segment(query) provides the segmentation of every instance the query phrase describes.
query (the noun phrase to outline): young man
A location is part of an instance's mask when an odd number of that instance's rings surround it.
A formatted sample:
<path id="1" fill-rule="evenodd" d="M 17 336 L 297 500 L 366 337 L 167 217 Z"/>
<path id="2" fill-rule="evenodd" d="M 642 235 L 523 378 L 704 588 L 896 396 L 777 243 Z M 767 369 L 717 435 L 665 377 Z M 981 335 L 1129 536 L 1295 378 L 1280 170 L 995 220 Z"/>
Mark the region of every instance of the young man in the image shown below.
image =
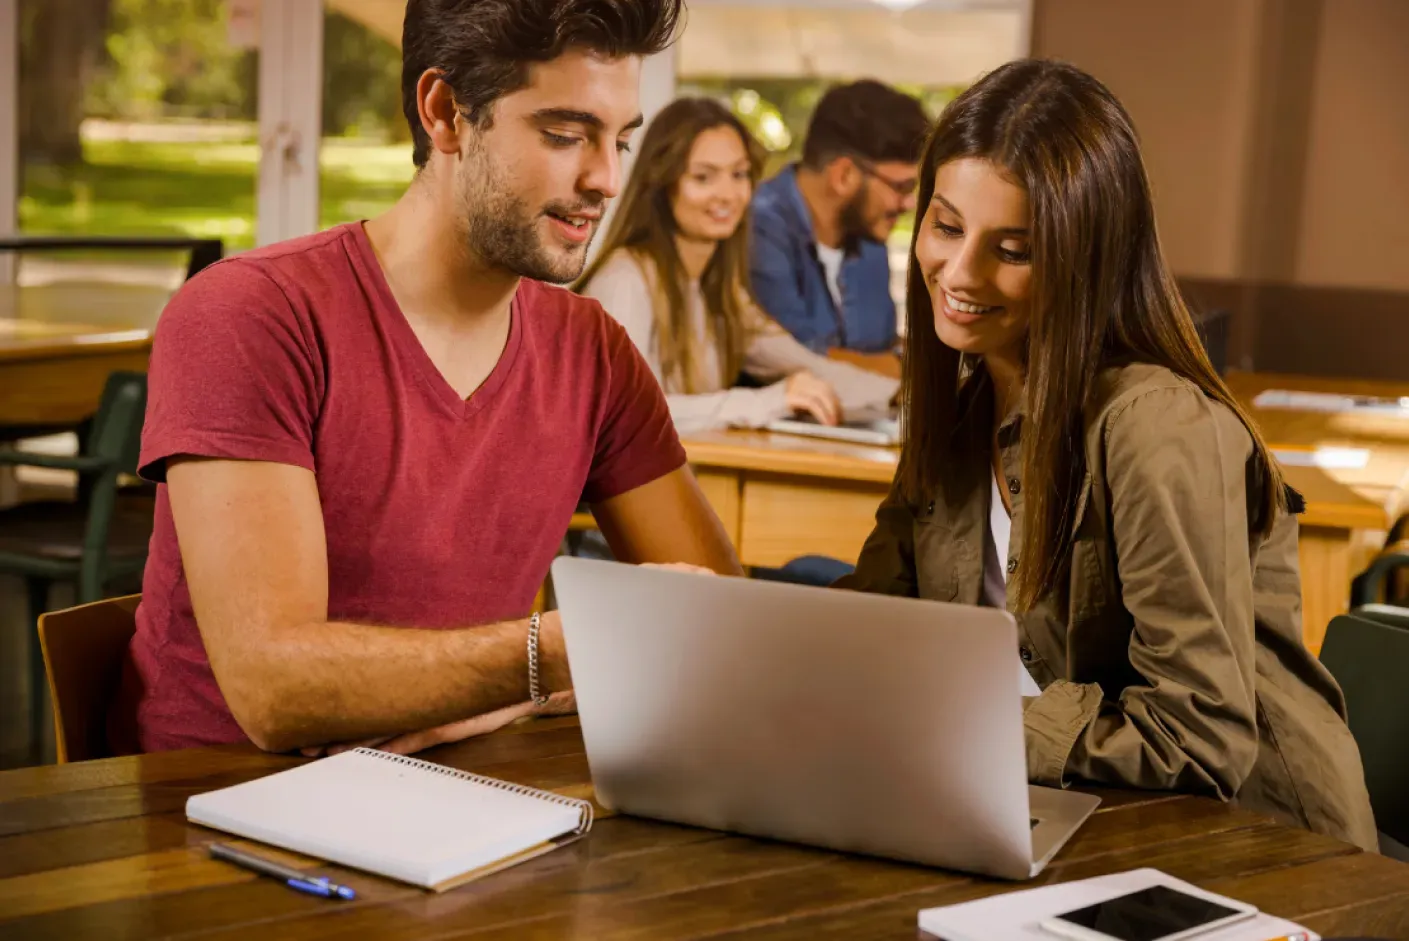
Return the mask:
<path id="1" fill-rule="evenodd" d="M 205 271 L 172 299 L 157 329 L 141 465 L 146 477 L 164 483 L 123 693 L 136 703 L 138 745 L 151 750 L 244 740 L 274 751 L 371 741 L 403 752 L 487 730 L 518 715 L 571 708 L 570 681 L 557 615 L 543 615 L 537 636 L 539 704 L 530 703 L 530 608 L 579 499 L 590 502 L 617 558 L 629 562 L 684 562 L 736 574 L 738 561 L 687 467 L 661 392 L 624 331 L 593 302 L 541 283 L 576 279 L 605 204 L 620 188 L 620 154 L 637 126 L 640 62 L 673 40 L 681 0 L 409 0 L 404 25 L 403 105 L 413 133 L 417 178 L 396 206 L 380 217 L 239 255 Z"/>
<path id="2" fill-rule="evenodd" d="M 890 294 L 890 271 L 885 242 L 901 214 L 913 210 L 919 154 L 930 123 L 918 101 L 880 83 L 868 80 L 832 88 L 819 101 L 808 129 L 801 161 L 759 187 L 753 201 L 752 288 L 761 305 L 800 341 L 817 352 L 840 348 L 890 357 L 896 338 L 896 310 Z"/>

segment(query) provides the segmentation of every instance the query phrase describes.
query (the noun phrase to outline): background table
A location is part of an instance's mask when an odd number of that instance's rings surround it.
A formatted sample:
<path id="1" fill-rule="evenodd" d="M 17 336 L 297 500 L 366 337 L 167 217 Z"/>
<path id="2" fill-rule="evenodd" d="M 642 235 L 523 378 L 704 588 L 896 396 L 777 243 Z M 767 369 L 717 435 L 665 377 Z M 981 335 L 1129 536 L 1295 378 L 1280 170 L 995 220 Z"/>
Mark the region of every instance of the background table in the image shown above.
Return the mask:
<path id="1" fill-rule="evenodd" d="M 146 371 L 153 328 L 171 291 L 158 288 L 126 285 L 64 284 L 24 287 L 4 283 L 0 288 L 0 426 L 47 426 L 75 424 L 91 416 L 96 410 L 107 375 L 116 370 Z"/>
<path id="2" fill-rule="evenodd" d="M 743 564 L 750 566 L 777 566 L 801 555 L 820 554 L 854 563 L 865 539 L 872 529 L 876 509 L 889 490 L 898 463 L 899 449 L 864 446 L 794 435 L 735 431 L 691 436 L 683 442 L 700 485 L 723 522 Z"/>
<path id="3" fill-rule="evenodd" d="M 1301 519 L 1300 566 L 1302 580 L 1304 637 L 1309 648 L 1318 653 L 1330 619 L 1348 610 L 1350 583 L 1382 547 L 1388 527 L 1409 508 L 1409 419 L 1257 407 L 1253 402 L 1259 393 L 1269 389 L 1383 397 L 1409 396 L 1409 384 L 1250 373 L 1231 373 L 1227 381 L 1257 423 L 1270 447 L 1277 450 L 1312 451 L 1319 448 L 1342 447 L 1368 450 L 1369 458 L 1364 468 L 1325 469 L 1300 466 L 1284 466 L 1287 481 L 1308 499 L 1307 511 Z"/>
<path id="4" fill-rule="evenodd" d="M 296 759 L 260 754 L 247 747 L 170 753 L 0 773 L 0 938 L 123 939 L 197 936 L 203 939 L 484 939 L 587 938 L 914 939 L 918 910 L 1012 890 L 1016 884 L 624 817 L 601 818 L 585 840 L 441 896 L 337 867 L 318 867 L 359 891 L 352 904 L 315 899 L 208 857 L 205 845 L 223 835 L 184 823 L 183 804 L 189 796 L 292 766 Z M 1211 800 L 1154 793 L 1105 791 L 1103 805 L 1032 886 L 1150 866 L 1327 933 L 1409 937 L 1409 866 Z M 422 756 L 456 767 L 577 796 L 590 794 L 588 768 L 574 717 L 535 721 Z"/>

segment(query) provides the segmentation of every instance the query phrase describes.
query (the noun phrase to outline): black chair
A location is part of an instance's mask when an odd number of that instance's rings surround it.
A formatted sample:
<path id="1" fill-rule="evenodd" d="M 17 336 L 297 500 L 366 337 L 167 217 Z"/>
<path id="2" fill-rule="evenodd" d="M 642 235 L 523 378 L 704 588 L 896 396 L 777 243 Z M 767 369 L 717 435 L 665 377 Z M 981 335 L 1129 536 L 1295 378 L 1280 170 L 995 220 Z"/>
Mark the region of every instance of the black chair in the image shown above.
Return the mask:
<path id="1" fill-rule="evenodd" d="M 122 476 L 136 474 L 147 391 L 146 374 L 121 371 L 108 376 L 99 408 L 80 454 L 74 457 L 0 450 L 0 465 L 76 470 L 80 480 L 77 501 L 47 500 L 24 503 L 0 512 L 0 573 L 22 576 L 28 584 L 30 629 L 34 629 L 40 615 L 47 611 L 50 588 L 56 580 L 75 583 L 78 605 L 100 600 L 107 585 L 115 579 L 140 573 L 145 563 L 152 527 L 154 497 L 146 487 L 123 492 Z M 31 635 L 31 721 L 34 742 L 42 732 L 46 679 L 37 635 Z"/>
<path id="2" fill-rule="evenodd" d="M 189 252 L 185 279 L 189 279 L 224 256 L 224 242 L 219 239 L 178 236 L 56 236 L 22 235 L 0 238 L 0 252 L 20 253 L 44 251 L 120 250 L 137 253 L 179 250 Z M 0 426 L 0 443 L 73 431 L 85 437 L 89 430 L 86 421 L 80 424 Z"/>
<path id="3" fill-rule="evenodd" d="M 223 242 L 219 239 L 182 237 L 76 236 L 19 236 L 0 239 L 0 250 L 21 253 L 29 251 L 56 251 L 106 249 L 115 249 L 135 251 L 157 251 L 186 250 L 190 252 L 186 275 L 188 279 L 223 257 Z"/>
<path id="4" fill-rule="evenodd" d="M 1409 855 L 1405 845 L 1409 843 L 1409 687 L 1404 678 L 1409 675 L 1409 608 L 1360 608 L 1331 620 L 1319 657 L 1332 674 L 1345 695 L 1350 729 L 1360 749 L 1370 801 L 1381 836 L 1381 851 L 1401 859 Z"/>
<path id="5" fill-rule="evenodd" d="M 1230 331 L 1232 322 L 1231 311 L 1224 309 L 1212 309 L 1194 315 L 1195 326 L 1203 342 L 1206 352 L 1219 376 L 1225 375 L 1228 367 Z"/>
<path id="6" fill-rule="evenodd" d="M 1400 519 L 1390 531 L 1386 546 L 1370 563 L 1364 571 L 1353 580 L 1351 588 L 1351 605 L 1356 608 L 1383 602 L 1409 608 L 1409 516 Z"/>

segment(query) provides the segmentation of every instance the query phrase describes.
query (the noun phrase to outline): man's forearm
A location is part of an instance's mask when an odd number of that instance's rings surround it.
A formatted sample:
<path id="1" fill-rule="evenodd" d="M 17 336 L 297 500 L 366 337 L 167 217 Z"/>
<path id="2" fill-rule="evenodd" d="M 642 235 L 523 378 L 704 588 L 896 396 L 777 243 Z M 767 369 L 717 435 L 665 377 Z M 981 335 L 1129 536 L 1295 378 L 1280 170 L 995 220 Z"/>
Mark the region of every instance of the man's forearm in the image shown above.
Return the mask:
<path id="1" fill-rule="evenodd" d="M 525 619 L 464 629 L 436 630 L 382 627 L 333 622 L 310 623 L 271 631 L 265 643 L 245 645 L 243 652 L 223 658 L 211 651 L 212 665 L 238 722 L 255 743 L 269 751 L 392 735 L 439 725 L 525 701 L 528 697 L 526 642 L 529 622 Z M 568 687 L 555 613 L 549 615 L 550 629 L 543 633 L 543 681 L 547 691 Z"/>

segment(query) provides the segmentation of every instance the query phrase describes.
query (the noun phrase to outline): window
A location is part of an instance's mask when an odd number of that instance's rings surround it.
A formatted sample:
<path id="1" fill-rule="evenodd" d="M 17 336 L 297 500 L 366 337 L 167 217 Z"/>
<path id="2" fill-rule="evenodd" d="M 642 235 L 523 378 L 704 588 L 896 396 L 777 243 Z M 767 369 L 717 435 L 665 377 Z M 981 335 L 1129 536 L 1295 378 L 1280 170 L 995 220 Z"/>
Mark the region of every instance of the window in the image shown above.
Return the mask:
<path id="1" fill-rule="evenodd" d="M 258 53 L 248 44 L 233 41 L 227 0 L 20 0 L 19 163 L 20 169 L 19 230 L 25 234 L 92 235 L 185 235 L 223 238 L 228 251 L 249 247 L 254 241 L 255 183 L 259 153 L 256 122 Z M 49 280 L 78 265 L 90 274 L 108 258 L 58 254 L 23 257 L 20 280 Z M 178 278 L 185 261 L 168 255 L 154 278 Z M 127 268 L 133 257 L 123 254 L 120 259 Z"/>
<path id="2" fill-rule="evenodd" d="M 392 206 L 414 176 L 409 129 L 402 113 L 400 93 L 401 69 L 400 33 L 405 4 L 400 0 L 325 0 L 320 162 L 320 227 L 372 217 Z"/>

